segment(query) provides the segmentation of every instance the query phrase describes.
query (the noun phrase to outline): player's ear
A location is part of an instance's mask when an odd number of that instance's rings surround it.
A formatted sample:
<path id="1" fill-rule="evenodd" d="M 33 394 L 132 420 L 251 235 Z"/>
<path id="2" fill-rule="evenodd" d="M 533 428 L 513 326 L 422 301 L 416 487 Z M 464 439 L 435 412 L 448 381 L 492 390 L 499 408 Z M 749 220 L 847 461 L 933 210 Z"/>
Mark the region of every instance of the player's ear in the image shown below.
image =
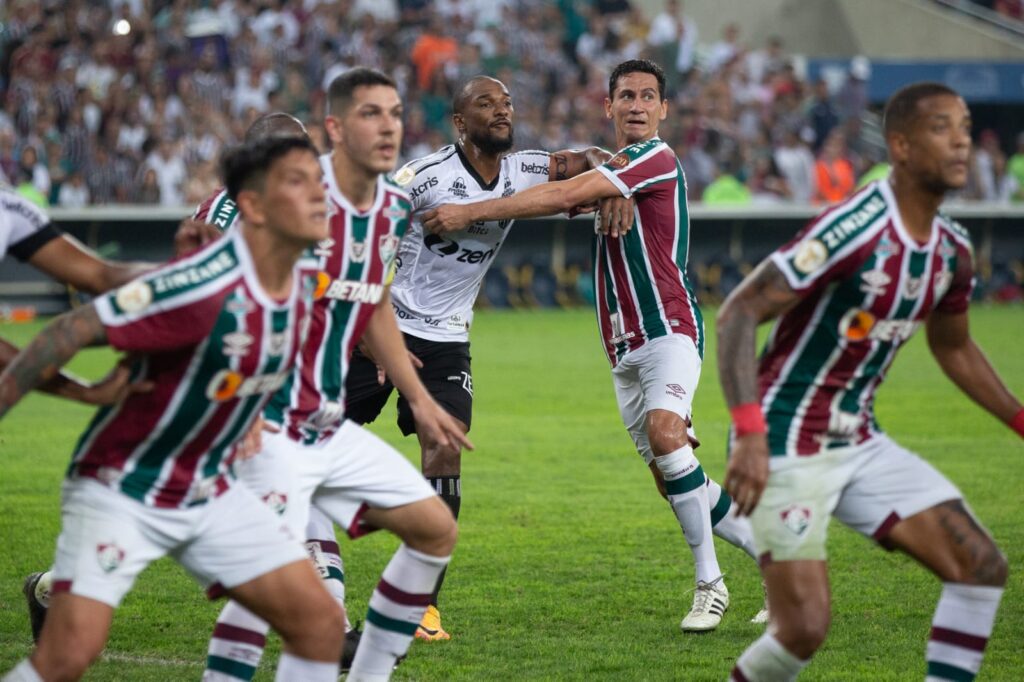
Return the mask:
<path id="1" fill-rule="evenodd" d="M 265 222 L 266 216 L 261 193 L 254 190 L 242 190 L 238 193 L 236 202 L 243 219 L 247 223 L 255 225 L 259 225 Z"/>
<path id="2" fill-rule="evenodd" d="M 607 120 L 612 118 L 611 103 L 612 105 L 611 99 L 605 97 L 604 101 L 605 112 Z"/>
<path id="3" fill-rule="evenodd" d="M 659 120 L 664 120 L 667 118 L 668 104 L 668 100 L 662 100 L 660 108 Z"/>
<path id="4" fill-rule="evenodd" d="M 892 131 L 886 136 L 886 140 L 890 158 L 893 164 L 901 163 L 906 161 L 909 155 L 910 143 L 905 133 L 898 131 Z"/>
<path id="5" fill-rule="evenodd" d="M 331 143 L 336 144 L 342 142 L 344 136 L 342 127 L 340 121 L 336 116 L 329 115 L 324 118 L 324 128 Z"/>
<path id="6" fill-rule="evenodd" d="M 460 135 L 465 134 L 465 121 L 463 115 L 460 113 L 452 113 L 452 120 L 453 124 Z"/>

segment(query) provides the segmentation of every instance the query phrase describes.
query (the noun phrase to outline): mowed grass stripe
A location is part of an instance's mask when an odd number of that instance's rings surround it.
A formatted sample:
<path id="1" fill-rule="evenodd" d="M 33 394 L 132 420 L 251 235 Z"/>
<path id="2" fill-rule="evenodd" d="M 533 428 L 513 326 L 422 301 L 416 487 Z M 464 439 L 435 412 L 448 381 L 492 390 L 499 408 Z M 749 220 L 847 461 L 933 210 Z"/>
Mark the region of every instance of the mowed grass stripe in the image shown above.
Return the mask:
<path id="1" fill-rule="evenodd" d="M 475 408 L 472 436 L 479 450 L 464 455 L 461 536 L 442 596 L 441 611 L 451 642 L 415 645 L 395 680 L 724 680 L 736 657 L 762 630 L 747 622 L 761 603 L 760 581 L 750 560 L 726 544 L 717 544 L 733 601 L 720 630 L 704 636 L 684 636 L 677 627 L 692 598 L 693 564 L 679 530 L 619 422 L 607 362 L 595 337 L 592 311 L 479 314 L 473 332 Z M 979 680 L 1019 680 L 1024 663 L 1019 634 L 1024 631 L 1024 514 L 1018 504 L 1024 485 L 1024 448 L 1016 436 L 963 397 L 939 372 L 920 335 L 899 356 L 878 400 L 879 423 L 902 444 L 928 458 L 956 482 L 1010 559 L 1011 578 Z M 841 526 L 833 525 L 830 537 L 835 612 L 830 639 L 801 680 L 921 680 L 925 675 L 924 649 L 941 584 L 903 556 L 887 553 Z M 23 576 L 50 563 L 59 522 L 58 486 L 74 441 L 92 410 L 53 398 L 32 396 L 0 425 L 4 473 L 0 480 L 0 537 L 9 549 L 0 556 L 0 670 L 6 670 L 29 651 L 30 642 L 20 589 Z M 210 604 L 180 568 L 165 559 L 143 574 L 115 618 L 109 649 L 119 660 L 101 659 L 87 680 L 196 679 L 220 604 Z M 1024 309 L 980 306 L 972 310 L 972 332 L 1014 392 L 1024 396 L 1024 356 L 1018 348 Z M 728 420 L 716 377 L 713 329 L 709 328 L 705 365 L 695 404 L 696 427 L 703 444 L 696 452 L 709 475 L 721 480 Z M 365 619 L 367 599 L 398 542 L 377 533 L 356 543 L 342 539 L 352 619 Z M 399 437 L 392 403 L 372 428 L 417 462 L 416 441 Z M 111 356 L 90 350 L 72 368 L 94 378 L 103 374 Z M 271 680 L 279 646 L 275 638 L 256 679 Z M 0 335 L 23 343 L 38 326 L 5 326 Z M 177 670 L 154 661 L 196 661 L 196 666 Z"/>

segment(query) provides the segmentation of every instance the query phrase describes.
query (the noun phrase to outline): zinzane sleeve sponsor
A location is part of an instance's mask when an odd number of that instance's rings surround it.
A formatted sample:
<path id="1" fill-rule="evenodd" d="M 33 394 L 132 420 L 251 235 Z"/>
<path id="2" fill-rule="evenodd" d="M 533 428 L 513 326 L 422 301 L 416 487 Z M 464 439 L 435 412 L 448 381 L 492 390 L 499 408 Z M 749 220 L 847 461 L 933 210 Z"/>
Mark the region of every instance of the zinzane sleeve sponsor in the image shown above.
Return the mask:
<path id="1" fill-rule="evenodd" d="M 675 156 L 667 146 L 659 141 L 656 145 L 649 142 L 641 143 L 624 148 L 606 163 L 596 169 L 611 181 L 625 198 L 629 198 L 636 194 L 655 191 L 659 184 L 676 179 L 678 174 Z"/>

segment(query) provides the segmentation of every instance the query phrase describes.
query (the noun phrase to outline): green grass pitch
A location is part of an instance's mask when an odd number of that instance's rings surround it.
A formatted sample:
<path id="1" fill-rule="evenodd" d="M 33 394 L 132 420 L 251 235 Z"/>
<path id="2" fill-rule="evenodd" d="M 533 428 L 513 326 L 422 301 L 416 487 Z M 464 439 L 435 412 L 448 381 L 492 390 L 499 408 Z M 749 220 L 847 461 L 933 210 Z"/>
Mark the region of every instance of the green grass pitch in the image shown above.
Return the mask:
<path id="1" fill-rule="evenodd" d="M 683 636 L 677 625 L 691 603 L 692 561 L 673 516 L 656 491 L 620 422 L 591 312 L 580 312 L 481 313 L 473 332 L 476 405 L 472 435 L 478 450 L 464 455 L 461 535 L 442 598 L 442 615 L 454 639 L 447 643 L 415 644 L 395 680 L 725 680 L 736 658 L 762 629 L 747 622 L 761 604 L 761 585 L 753 562 L 721 541 L 719 551 L 733 603 L 717 632 Z M 1024 447 L 1018 437 L 972 404 L 939 373 L 920 335 L 903 351 L 878 400 L 879 421 L 898 441 L 928 458 L 956 482 L 1009 557 L 1012 573 L 979 680 L 1024 679 L 1024 514 L 1020 506 L 1024 480 Z M 905 557 L 885 552 L 835 523 L 829 541 L 835 617 L 830 638 L 802 680 L 921 680 L 924 675 L 923 652 L 940 583 Z M 0 672 L 31 651 L 21 586 L 25 574 L 49 566 L 59 525 L 58 488 L 71 447 L 91 412 L 88 408 L 44 396 L 32 396 L 0 425 L 0 540 Z M 165 559 L 144 572 L 116 616 L 107 651 L 87 677 L 91 680 L 198 680 L 217 609 L 175 564 Z M 1024 395 L 1024 308 L 978 306 L 972 312 L 972 331 L 1016 395 Z M 717 381 L 712 341 L 695 404 L 696 424 L 704 445 L 697 452 L 710 476 L 722 478 L 727 415 Z M 362 620 L 369 594 L 397 541 L 378 533 L 355 543 L 342 539 L 352 618 Z M 372 428 L 418 462 L 415 440 L 399 438 L 392 406 Z M 71 365 L 88 376 L 100 376 L 111 361 L 106 351 L 90 351 Z M 22 344 L 39 325 L 0 327 L 0 334 Z M 257 678 L 271 681 L 279 648 L 274 641 Z"/>

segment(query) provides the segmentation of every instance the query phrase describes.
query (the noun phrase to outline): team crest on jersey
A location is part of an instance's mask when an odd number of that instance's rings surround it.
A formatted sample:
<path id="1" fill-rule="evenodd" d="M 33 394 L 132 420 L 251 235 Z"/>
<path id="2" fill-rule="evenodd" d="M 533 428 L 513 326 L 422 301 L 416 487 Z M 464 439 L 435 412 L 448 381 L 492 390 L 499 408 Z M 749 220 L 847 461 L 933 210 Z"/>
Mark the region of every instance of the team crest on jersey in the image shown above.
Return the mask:
<path id="1" fill-rule="evenodd" d="M 365 261 L 366 255 L 366 242 L 352 242 L 349 248 L 349 258 L 352 262 L 361 263 Z"/>
<path id="2" fill-rule="evenodd" d="M 817 270 L 826 262 L 828 255 L 828 251 L 824 243 L 816 239 L 812 239 L 803 242 L 798 249 L 793 260 L 793 265 L 799 273 L 809 274 Z"/>
<path id="3" fill-rule="evenodd" d="M 393 179 L 399 185 L 405 187 L 411 184 L 416 175 L 416 171 L 409 165 L 404 166 L 396 172 Z"/>
<path id="4" fill-rule="evenodd" d="M 810 508 L 794 504 L 784 509 L 779 513 L 783 524 L 786 528 L 799 537 L 806 532 L 810 525 L 812 513 Z"/>
<path id="5" fill-rule="evenodd" d="M 465 182 L 461 176 L 455 179 L 448 191 L 453 195 L 460 198 L 468 198 L 467 188 Z"/>
<path id="6" fill-rule="evenodd" d="M 923 277 L 908 277 L 904 283 L 904 296 L 911 299 L 917 297 L 922 291 Z"/>
<path id="7" fill-rule="evenodd" d="M 315 256 L 319 257 L 328 258 L 332 255 L 334 246 L 336 242 L 332 238 L 328 238 L 318 242 L 313 252 Z"/>
<path id="8" fill-rule="evenodd" d="M 393 203 L 386 208 L 383 212 L 384 216 L 391 221 L 396 222 L 407 218 L 408 214 L 406 209 L 395 203 Z"/>
<path id="9" fill-rule="evenodd" d="M 282 355 L 287 344 L 288 331 L 272 333 L 268 336 L 268 351 L 270 355 L 278 356 Z"/>
<path id="10" fill-rule="evenodd" d="M 874 296 L 883 296 L 886 292 L 886 287 L 891 281 L 891 277 L 882 270 L 877 269 L 862 273 L 861 277 L 862 281 L 860 288 L 861 292 Z"/>
<path id="11" fill-rule="evenodd" d="M 886 259 L 899 253 L 899 246 L 890 240 L 887 236 L 883 236 L 878 243 L 875 250 L 875 254 L 882 259 Z"/>
<path id="12" fill-rule="evenodd" d="M 942 259 L 948 260 L 956 256 L 956 248 L 951 244 L 947 241 L 943 241 L 938 250 L 938 253 Z"/>
<path id="13" fill-rule="evenodd" d="M 118 289 L 115 295 L 115 301 L 118 307 L 125 313 L 134 313 L 142 311 L 152 303 L 153 297 L 153 290 L 149 283 L 137 280 L 124 285 Z"/>
<path id="14" fill-rule="evenodd" d="M 125 551 L 113 542 L 109 543 L 101 543 L 97 544 L 96 549 L 97 560 L 100 566 L 105 572 L 109 573 L 117 569 L 122 563 L 126 555 Z"/>
<path id="15" fill-rule="evenodd" d="M 945 270 L 943 270 L 935 274 L 934 281 L 934 297 L 936 301 L 940 300 L 945 294 L 951 286 L 954 276 L 952 272 Z"/>
<path id="16" fill-rule="evenodd" d="M 255 305 L 245 297 L 232 297 L 225 305 L 225 309 L 230 313 L 237 315 L 246 315 L 255 310 Z"/>
<path id="17" fill-rule="evenodd" d="M 615 156 L 606 163 L 611 166 L 617 169 L 622 169 L 629 165 L 630 159 L 628 155 L 624 153 L 620 153 Z"/>
<path id="18" fill-rule="evenodd" d="M 386 266 L 392 261 L 397 251 L 400 239 L 395 235 L 387 234 L 380 237 L 378 250 L 381 261 Z"/>
<path id="19" fill-rule="evenodd" d="M 239 331 L 226 334 L 222 337 L 223 341 L 223 352 L 225 356 L 234 357 L 241 357 L 247 355 L 254 340 L 253 336 L 245 332 Z"/>

